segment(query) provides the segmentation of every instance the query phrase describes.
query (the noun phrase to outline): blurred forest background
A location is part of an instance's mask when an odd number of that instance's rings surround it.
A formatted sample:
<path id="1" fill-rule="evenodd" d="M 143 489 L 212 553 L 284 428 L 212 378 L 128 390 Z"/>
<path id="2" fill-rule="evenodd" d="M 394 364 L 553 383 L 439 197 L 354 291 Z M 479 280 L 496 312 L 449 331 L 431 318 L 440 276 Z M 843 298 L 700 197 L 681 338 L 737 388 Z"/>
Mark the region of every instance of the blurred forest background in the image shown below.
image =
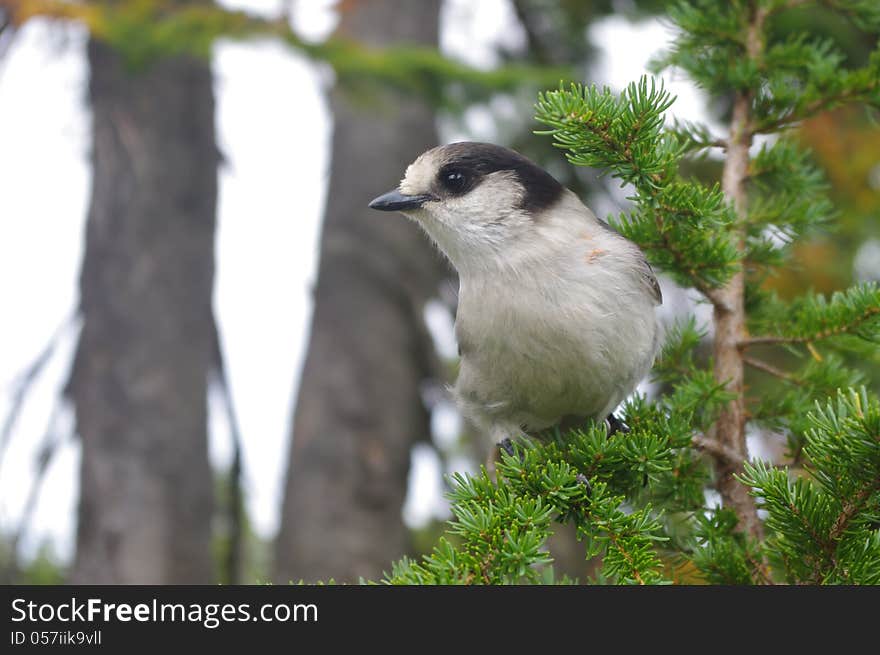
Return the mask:
<path id="1" fill-rule="evenodd" d="M 3 582 L 195 583 L 377 578 L 392 560 L 427 549 L 444 519 L 442 473 L 474 469 L 483 458 L 442 391 L 455 375 L 454 311 L 456 283 L 450 270 L 414 226 L 399 217 L 372 214 L 368 200 L 395 185 L 409 161 L 436 143 L 466 139 L 487 140 L 520 149 L 576 191 L 602 216 L 627 210 L 626 189 L 568 165 L 532 120 L 536 92 L 571 79 L 621 87 L 637 77 L 666 40 L 662 0 L 238 0 L 214 4 L 206 0 L 0 0 L 0 182 L 4 199 L 0 238 L 0 299 L 6 309 L 0 340 L 0 568 Z M 788 298 L 809 287 L 825 293 L 880 276 L 880 131 L 865 112 L 848 108 L 808 122 L 797 131 L 827 174 L 839 215 L 836 228 L 799 247 L 788 271 L 765 282 Z M 856 67 L 873 47 L 851 24 L 812 10 L 792 13 L 784 30 L 805 29 L 832 38 Z M 699 91 L 672 79 L 667 84 L 681 98 L 670 112 L 679 118 L 724 117 L 729 107 L 703 105 Z M 664 321 L 690 308 L 693 297 L 664 279 Z M 554 551 L 564 571 L 583 576 L 584 563 L 560 534 Z M 749 445 L 766 458 L 780 457 L 784 444 L 754 433 Z M 719 164 L 708 157 L 690 174 L 717 177 Z M 880 387 L 879 354 L 865 366 L 875 391 Z"/>

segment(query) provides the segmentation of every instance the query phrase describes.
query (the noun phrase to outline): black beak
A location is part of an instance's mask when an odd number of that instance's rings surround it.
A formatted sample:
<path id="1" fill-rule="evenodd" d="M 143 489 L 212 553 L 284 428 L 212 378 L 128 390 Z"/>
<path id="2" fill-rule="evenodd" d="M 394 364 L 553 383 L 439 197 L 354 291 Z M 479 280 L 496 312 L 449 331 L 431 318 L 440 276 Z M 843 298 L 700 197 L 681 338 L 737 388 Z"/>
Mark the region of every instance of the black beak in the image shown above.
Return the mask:
<path id="1" fill-rule="evenodd" d="M 370 208 L 382 211 L 399 211 L 419 208 L 424 203 L 435 198 L 430 195 L 417 195 L 413 196 L 405 195 L 395 189 L 372 200 L 369 204 Z"/>

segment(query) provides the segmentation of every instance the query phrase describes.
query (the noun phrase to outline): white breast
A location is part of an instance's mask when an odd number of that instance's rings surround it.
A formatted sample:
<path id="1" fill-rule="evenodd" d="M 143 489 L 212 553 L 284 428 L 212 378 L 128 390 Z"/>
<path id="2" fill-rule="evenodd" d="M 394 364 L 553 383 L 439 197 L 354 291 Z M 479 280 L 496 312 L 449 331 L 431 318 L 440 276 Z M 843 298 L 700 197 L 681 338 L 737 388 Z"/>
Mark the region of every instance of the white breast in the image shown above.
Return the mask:
<path id="1" fill-rule="evenodd" d="M 479 425 L 495 433 L 499 424 L 509 431 L 516 426 L 532 431 L 549 427 L 568 414 L 604 419 L 635 387 L 649 370 L 656 352 L 658 329 L 654 309 L 656 304 L 640 275 L 640 253 L 629 243 L 596 223 L 585 223 L 573 234 L 570 221 L 561 221 L 561 227 L 550 221 L 541 226 L 548 251 L 535 257 L 510 257 L 514 264 L 504 274 L 462 275 L 456 330 L 463 354 L 456 392 L 463 411 Z"/>

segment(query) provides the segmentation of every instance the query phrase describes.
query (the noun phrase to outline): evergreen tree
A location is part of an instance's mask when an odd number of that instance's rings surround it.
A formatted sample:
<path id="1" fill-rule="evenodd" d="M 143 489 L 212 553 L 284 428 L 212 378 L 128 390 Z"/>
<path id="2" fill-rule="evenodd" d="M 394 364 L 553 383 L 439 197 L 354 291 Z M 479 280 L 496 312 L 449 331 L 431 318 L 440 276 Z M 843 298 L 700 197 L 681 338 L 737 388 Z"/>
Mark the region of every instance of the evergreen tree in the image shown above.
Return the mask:
<path id="1" fill-rule="evenodd" d="M 841 353 L 875 353 L 880 339 L 880 286 L 871 282 L 826 296 L 809 293 L 788 303 L 765 290 L 764 281 L 785 265 L 792 244 L 833 225 L 834 212 L 822 174 L 788 132 L 801 121 L 849 102 L 880 109 L 880 49 L 875 50 L 864 67 L 852 69 L 829 41 L 789 31 L 777 38 L 776 22 L 816 4 L 845 17 L 873 39 L 880 31 L 880 5 L 871 0 L 692 0 L 675 3 L 669 15 L 679 30 L 670 50 L 656 61 L 656 70 L 672 67 L 684 72 L 713 97 L 730 102 L 728 134 L 716 135 L 703 125 L 664 123 L 673 100 L 658 82 L 644 78 L 621 92 L 576 85 L 540 95 L 536 116 L 572 164 L 600 168 L 632 189 L 633 211 L 609 220 L 646 251 L 652 263 L 682 285 L 696 289 L 713 309 L 712 326 L 698 326 L 693 319 L 671 330 L 653 373 L 665 391 L 656 398 L 634 397 L 623 409 L 630 431 L 610 435 L 602 424 L 523 446 L 515 456 L 502 454 L 495 481 L 484 471 L 473 477 L 455 475 L 451 481 L 454 518 L 447 534 L 423 561 L 401 560 L 384 578 L 391 584 L 553 582 L 552 557 L 544 545 L 556 522 L 575 524 L 588 556 L 602 557 L 601 582 L 648 584 L 675 581 L 687 564 L 709 583 L 822 583 L 877 584 L 880 572 L 880 401 L 863 387 L 863 374 L 844 365 Z M 747 459 L 746 433 L 749 426 L 765 428 L 788 439 L 788 467 Z M 684 176 L 688 161 L 719 154 L 722 160 L 720 180 L 710 186 Z M 745 372 L 774 379 L 773 392 L 758 398 L 749 396 Z M 775 349 L 786 349 L 799 364 L 785 370 L 766 361 Z M 711 362 L 701 362 L 694 350 L 706 333 L 713 342 Z M 721 507 L 707 504 L 707 488 L 719 492 Z M 757 149 L 755 139 L 772 134 Z"/>
<path id="2" fill-rule="evenodd" d="M 786 266 L 793 245 L 834 226 L 835 206 L 829 201 L 822 174 L 789 131 L 801 122 L 848 103 L 880 108 L 880 48 L 856 69 L 831 40 L 798 30 L 808 13 L 820 7 L 826 19 L 850 24 L 871 43 L 880 35 L 880 5 L 874 0 L 689 0 L 675 3 L 669 14 L 679 33 L 670 51 L 657 60 L 657 71 L 671 66 L 687 74 L 721 104 L 729 104 L 727 133 L 719 136 L 703 125 L 664 123 L 673 100 L 657 82 L 645 78 L 618 95 L 607 89 L 573 86 L 540 95 L 536 116 L 573 164 L 597 167 L 630 187 L 634 209 L 610 221 L 645 250 L 654 265 L 680 284 L 695 289 L 714 310 L 711 326 L 687 320 L 671 332 L 652 374 L 662 392 L 657 398 L 634 397 L 622 408 L 631 431 L 612 435 L 597 425 L 521 447 L 515 456 L 503 455 L 495 475 L 455 476 L 451 480 L 454 521 L 432 553 L 420 561 L 406 559 L 394 564 L 384 581 L 396 583 L 556 582 L 545 539 L 561 523 L 575 524 L 588 556 L 603 559 L 599 582 L 647 584 L 680 580 L 691 568 L 710 583 L 880 583 L 880 400 L 867 389 L 865 372 L 850 367 L 860 357 L 876 359 L 880 334 L 880 287 L 864 284 L 826 296 L 810 293 L 789 302 L 768 291 L 767 279 Z M 341 85 L 366 93 L 378 85 L 400 89 L 448 106 L 564 76 L 565 72 L 525 65 L 507 65 L 495 71 L 476 71 L 423 48 L 408 46 L 378 49 L 336 38 L 315 45 L 299 38 L 285 21 L 261 20 L 245 13 L 197 3 L 120 1 L 13 0 L 5 18 L 13 27 L 36 15 L 81 21 L 96 38 L 113 46 L 129 69 L 144 69 L 166 56 L 208 53 L 216 38 L 277 37 L 312 58 L 332 64 Z M 748 460 L 745 436 L 748 427 L 782 435 L 788 442 L 787 468 Z M 694 160 L 718 162 L 721 173 L 715 185 L 706 185 L 687 176 Z M 702 361 L 696 347 L 706 336 L 713 341 L 711 362 Z M 708 504 L 706 491 L 715 489 L 721 497 L 721 508 Z M 763 383 L 756 397 L 747 381 Z"/>

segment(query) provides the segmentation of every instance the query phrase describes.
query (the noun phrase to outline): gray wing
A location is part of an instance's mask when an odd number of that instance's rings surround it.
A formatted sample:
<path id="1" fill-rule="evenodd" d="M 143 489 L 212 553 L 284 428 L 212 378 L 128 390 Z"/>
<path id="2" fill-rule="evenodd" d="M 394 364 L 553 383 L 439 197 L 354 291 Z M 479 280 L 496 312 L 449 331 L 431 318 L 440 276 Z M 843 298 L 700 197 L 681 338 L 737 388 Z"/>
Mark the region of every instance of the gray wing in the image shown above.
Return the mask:
<path id="1" fill-rule="evenodd" d="M 652 268 L 642 254 L 643 269 L 640 272 L 643 279 L 656 305 L 662 305 L 662 294 L 660 286 Z"/>
<path id="2" fill-rule="evenodd" d="M 634 243 L 625 237 L 616 229 L 606 221 L 593 215 L 600 227 L 612 233 L 633 245 L 638 251 L 641 265 L 640 276 L 656 305 L 662 305 L 662 294 L 661 289 L 654 272 L 651 266 L 648 262 L 642 250 Z"/>

